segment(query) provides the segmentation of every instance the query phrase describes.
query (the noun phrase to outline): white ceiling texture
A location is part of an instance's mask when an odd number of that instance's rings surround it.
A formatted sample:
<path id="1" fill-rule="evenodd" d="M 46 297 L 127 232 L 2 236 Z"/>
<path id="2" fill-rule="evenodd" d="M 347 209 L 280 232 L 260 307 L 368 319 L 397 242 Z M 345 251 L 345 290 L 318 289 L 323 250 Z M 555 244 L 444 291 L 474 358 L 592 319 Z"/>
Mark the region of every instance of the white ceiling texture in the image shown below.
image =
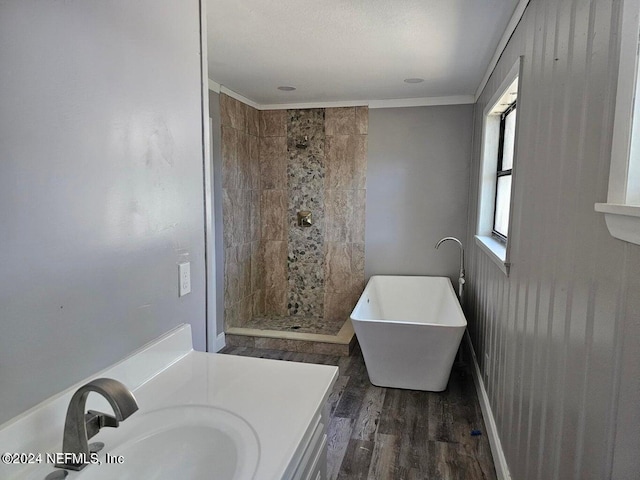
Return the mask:
<path id="1" fill-rule="evenodd" d="M 428 99 L 422 103 L 463 103 L 462 96 L 469 98 L 475 95 L 485 76 L 507 27 L 513 25 L 519 0 L 207 0 L 208 73 L 211 80 L 263 107 L 285 104 L 360 104 L 401 99 Z M 294 86 L 296 91 L 285 92 L 278 90 L 277 86 Z M 407 78 L 423 78 L 423 83 L 405 83 Z"/>

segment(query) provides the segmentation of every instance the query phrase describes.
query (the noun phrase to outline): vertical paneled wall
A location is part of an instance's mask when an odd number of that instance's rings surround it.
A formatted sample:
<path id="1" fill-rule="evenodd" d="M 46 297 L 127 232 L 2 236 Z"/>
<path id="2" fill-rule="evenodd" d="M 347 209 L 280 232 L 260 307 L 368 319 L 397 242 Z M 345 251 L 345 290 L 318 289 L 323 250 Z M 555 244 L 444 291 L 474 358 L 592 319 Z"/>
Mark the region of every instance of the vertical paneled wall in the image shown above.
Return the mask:
<path id="1" fill-rule="evenodd" d="M 301 316 L 319 318 L 340 324 L 345 321 L 364 287 L 364 238 L 368 112 L 367 107 L 257 111 L 222 93 L 221 97 L 224 201 L 225 275 L 225 322 L 227 326 L 241 327 L 250 318 L 267 316 Z M 311 211 L 312 227 L 300 227 L 296 215 L 301 211 Z M 255 116 L 258 127 L 255 136 L 246 121 Z M 252 150 L 254 136 L 257 142 L 257 155 Z M 249 141 L 249 155 L 241 143 Z"/>
<path id="2" fill-rule="evenodd" d="M 594 212 L 594 203 L 606 201 L 618 56 L 619 1 L 531 1 L 475 107 L 474 137 L 469 218 L 467 311 L 471 336 L 513 479 L 578 479 L 637 478 L 637 468 L 630 468 L 629 453 L 634 452 L 638 468 L 638 440 L 625 425 L 625 419 L 639 418 L 638 363 L 638 341 L 622 343 L 625 335 L 639 335 L 637 288 L 640 247 L 611 238 L 601 214 Z M 519 95 L 518 139 L 510 245 L 512 266 L 508 278 L 474 243 L 477 217 L 478 179 L 480 168 L 483 109 L 519 56 L 524 60 Z"/>

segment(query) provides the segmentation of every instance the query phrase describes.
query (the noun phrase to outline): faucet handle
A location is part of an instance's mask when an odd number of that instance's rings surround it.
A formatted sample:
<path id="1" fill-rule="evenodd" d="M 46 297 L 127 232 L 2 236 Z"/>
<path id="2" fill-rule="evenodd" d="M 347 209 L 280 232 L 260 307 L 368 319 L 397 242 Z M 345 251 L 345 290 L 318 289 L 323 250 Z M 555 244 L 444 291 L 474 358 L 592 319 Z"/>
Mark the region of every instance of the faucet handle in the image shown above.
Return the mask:
<path id="1" fill-rule="evenodd" d="M 119 426 L 119 422 L 116 417 L 99 411 L 89 410 L 85 415 L 85 420 L 87 435 L 87 439 L 91 438 L 97 434 L 102 427 L 111 427 L 116 428 Z"/>
<path id="2" fill-rule="evenodd" d="M 96 414 L 99 416 L 100 428 L 105 427 L 111 427 L 116 428 L 120 425 L 118 419 L 114 416 L 101 412 L 91 410 L 87 412 L 90 414 Z"/>

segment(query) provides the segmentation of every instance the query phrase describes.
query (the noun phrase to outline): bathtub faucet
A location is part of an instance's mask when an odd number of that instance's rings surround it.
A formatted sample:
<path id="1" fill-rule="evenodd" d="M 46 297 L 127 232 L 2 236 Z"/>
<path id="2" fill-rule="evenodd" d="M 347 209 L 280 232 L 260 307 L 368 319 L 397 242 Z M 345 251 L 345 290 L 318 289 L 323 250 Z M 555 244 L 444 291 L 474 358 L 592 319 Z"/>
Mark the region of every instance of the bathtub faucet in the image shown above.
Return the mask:
<path id="1" fill-rule="evenodd" d="M 435 247 L 437 249 L 444 242 L 448 240 L 454 241 L 459 245 L 460 251 L 460 264 L 459 277 L 458 281 L 459 285 L 458 293 L 460 301 L 462 302 L 463 294 L 463 290 L 465 282 L 464 256 L 464 249 L 461 241 L 454 237 L 445 237 L 438 241 Z"/>

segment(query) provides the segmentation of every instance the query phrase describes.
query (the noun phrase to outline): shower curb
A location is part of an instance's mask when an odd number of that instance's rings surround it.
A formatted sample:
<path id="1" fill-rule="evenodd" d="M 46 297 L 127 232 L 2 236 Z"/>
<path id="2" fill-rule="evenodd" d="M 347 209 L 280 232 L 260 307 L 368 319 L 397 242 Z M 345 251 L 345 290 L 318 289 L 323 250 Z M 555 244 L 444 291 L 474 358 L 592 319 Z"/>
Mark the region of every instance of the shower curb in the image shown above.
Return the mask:
<path id="1" fill-rule="evenodd" d="M 356 342 L 356 337 L 349 318 L 337 335 L 331 335 L 291 332 L 292 331 L 263 330 L 235 327 L 226 329 L 225 336 L 227 346 L 282 350 L 286 351 L 344 356 L 349 356 L 353 350 Z"/>

